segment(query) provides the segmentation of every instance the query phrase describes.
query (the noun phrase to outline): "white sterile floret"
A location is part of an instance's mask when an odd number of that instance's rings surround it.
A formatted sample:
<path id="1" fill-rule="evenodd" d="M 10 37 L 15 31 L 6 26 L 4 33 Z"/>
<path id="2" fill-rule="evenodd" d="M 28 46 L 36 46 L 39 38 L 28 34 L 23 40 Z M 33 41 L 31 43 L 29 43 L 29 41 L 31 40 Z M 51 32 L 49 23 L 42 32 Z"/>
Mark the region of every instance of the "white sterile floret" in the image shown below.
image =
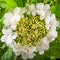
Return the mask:
<path id="1" fill-rule="evenodd" d="M 48 4 L 44 5 L 43 3 L 38 3 L 36 6 L 36 11 L 38 15 L 39 13 L 40 17 L 41 20 L 45 19 L 46 16 L 50 15 L 50 11 L 49 8 L 50 10 L 50 5 Z"/>
<path id="2" fill-rule="evenodd" d="M 49 48 L 49 42 L 47 38 L 45 37 L 41 40 L 40 44 L 41 42 L 41 49 L 46 50 L 50 49 Z"/>
<path id="3" fill-rule="evenodd" d="M 44 7 L 44 9 L 50 9 L 50 5 L 48 4 L 47 3 Z"/>
<path id="4" fill-rule="evenodd" d="M 7 37 L 7 35 L 3 35 L 1 38 L 1 41 L 4 42 L 6 41 Z"/>
<path id="5" fill-rule="evenodd" d="M 17 33 L 16 32 L 12 32 L 11 34 L 11 38 L 14 39 L 16 39 L 17 35 Z"/>
<path id="6" fill-rule="evenodd" d="M 39 54 L 44 54 L 44 50 L 48 50 L 49 48 L 49 42 L 45 36 L 43 39 L 42 37 L 42 39 L 38 44 L 37 42 L 37 47 L 39 51 Z"/>
<path id="7" fill-rule="evenodd" d="M 45 14 L 44 10 L 36 10 L 37 14 L 41 15 L 40 16 L 40 20 L 43 20 L 45 18 Z"/>
<path id="8" fill-rule="evenodd" d="M 45 25 L 47 30 L 49 30 L 50 26 L 50 22 L 51 20 L 50 16 L 47 16 L 45 20 L 46 25 Z"/>
<path id="9" fill-rule="evenodd" d="M 17 6 L 14 10 L 14 14 L 19 14 L 20 12 L 20 8 L 18 7 Z"/>
<path id="10" fill-rule="evenodd" d="M 32 3 L 29 7 L 29 9 L 31 12 L 35 10 L 35 5 L 33 4 Z"/>
<path id="11" fill-rule="evenodd" d="M 10 28 L 5 29 L 7 28 L 3 28 L 2 31 L 2 33 L 6 35 L 11 33 L 12 31 L 12 29 Z"/>
<path id="12" fill-rule="evenodd" d="M 5 45 L 7 45 L 11 44 L 13 39 L 12 40 L 11 36 L 8 36 L 5 43 L 7 44 Z"/>
<path id="13" fill-rule="evenodd" d="M 11 24 L 13 24 L 13 21 L 15 23 L 20 20 L 20 16 L 19 15 L 16 15 L 12 16 L 12 17 L 10 21 Z"/>
<path id="14" fill-rule="evenodd" d="M 29 9 L 34 17 L 36 14 L 35 5 L 33 4 L 32 3 L 29 7 Z"/>
<path id="15" fill-rule="evenodd" d="M 38 9 L 39 10 L 44 8 L 44 4 L 42 3 L 37 3 L 36 5 L 36 9 Z"/>
<path id="16" fill-rule="evenodd" d="M 16 46 L 17 45 L 15 41 L 13 39 L 11 43 L 9 46 L 14 49 Z"/>
<path id="17" fill-rule="evenodd" d="M 9 19 L 14 15 L 10 12 L 9 12 L 5 14 L 4 17 L 5 19 Z"/>
<path id="18" fill-rule="evenodd" d="M 6 45 L 7 45 L 11 44 L 12 40 L 11 36 L 9 35 L 3 35 L 1 39 L 1 41 L 6 43 Z"/>
<path id="19" fill-rule="evenodd" d="M 50 42 L 54 41 L 57 36 L 57 31 L 54 30 L 50 30 L 46 36 Z"/>
<path id="20" fill-rule="evenodd" d="M 21 51 L 22 57 L 24 59 L 28 59 L 28 58 L 32 59 L 35 55 L 36 54 L 32 53 L 36 51 L 36 47 L 34 46 L 30 47 L 27 45 L 25 45 Z"/>
<path id="21" fill-rule="evenodd" d="M 11 26 L 12 30 L 16 30 L 16 25 L 14 24 L 12 25 Z"/>
<path id="22" fill-rule="evenodd" d="M 60 24 L 59 23 L 56 19 L 55 15 L 53 13 L 51 16 L 50 26 L 51 24 L 51 29 L 55 29 L 56 31 L 56 27 Z"/>
<path id="23" fill-rule="evenodd" d="M 8 27 L 10 24 L 10 23 L 9 19 L 6 19 L 3 21 L 4 25 Z"/>

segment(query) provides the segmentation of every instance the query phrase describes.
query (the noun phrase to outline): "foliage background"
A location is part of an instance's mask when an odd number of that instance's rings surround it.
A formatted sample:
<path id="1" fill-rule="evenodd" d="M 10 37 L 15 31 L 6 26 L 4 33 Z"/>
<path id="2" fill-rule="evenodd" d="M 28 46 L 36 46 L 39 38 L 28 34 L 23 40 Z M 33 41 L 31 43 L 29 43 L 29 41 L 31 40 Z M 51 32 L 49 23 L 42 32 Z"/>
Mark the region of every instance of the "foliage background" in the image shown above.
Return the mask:
<path id="1" fill-rule="evenodd" d="M 0 0 L 0 39 L 2 35 L 3 19 L 5 19 L 3 17 L 4 15 L 9 9 L 14 8 L 18 6 L 20 7 L 24 7 L 26 3 L 32 4 L 32 3 L 36 4 L 37 3 L 42 2 L 46 4 L 50 4 L 51 5 L 51 9 L 50 7 L 52 13 L 54 13 L 55 14 L 58 21 L 60 22 L 60 0 Z M 57 28 L 58 34 L 58 36 L 54 42 L 50 43 L 50 47 L 49 50 L 45 51 L 46 52 L 42 55 L 39 55 L 37 52 L 35 57 L 34 58 L 34 59 L 31 60 L 41 60 L 39 59 L 44 60 L 57 60 L 55 59 L 60 58 L 60 24 Z M 11 48 L 10 49 L 7 45 L 6 47 L 6 44 L 0 41 L 0 60 L 23 60 L 21 57 L 21 56 L 16 57 L 14 53 Z M 29 60 L 29 59 L 28 58 L 28 60 Z"/>

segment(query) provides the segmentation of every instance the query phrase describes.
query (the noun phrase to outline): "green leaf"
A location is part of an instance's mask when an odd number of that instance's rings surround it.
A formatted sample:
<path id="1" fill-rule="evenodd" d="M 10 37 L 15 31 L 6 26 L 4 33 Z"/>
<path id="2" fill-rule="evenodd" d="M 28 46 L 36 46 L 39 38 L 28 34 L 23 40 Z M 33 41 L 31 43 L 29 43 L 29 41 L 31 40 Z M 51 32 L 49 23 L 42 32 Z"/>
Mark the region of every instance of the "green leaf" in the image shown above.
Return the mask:
<path id="1" fill-rule="evenodd" d="M 1 60 L 16 60 L 16 57 L 13 51 L 11 50 L 13 49 L 8 49 L 1 58 Z"/>
<path id="2" fill-rule="evenodd" d="M 46 3 L 50 2 L 50 0 L 44 0 L 44 3 Z"/>
<path id="3" fill-rule="evenodd" d="M 6 10 L 8 10 L 12 8 L 15 8 L 17 5 L 14 0 L 1 0 L 5 2 L 6 2 Z"/>
<path id="4" fill-rule="evenodd" d="M 6 3 L 4 1 L 0 1 L 0 20 L 4 14 L 6 6 Z"/>
<path id="5" fill-rule="evenodd" d="M 60 0 L 57 0 L 56 9 L 56 11 L 55 11 L 57 19 L 60 20 Z"/>
<path id="6" fill-rule="evenodd" d="M 2 42 L 0 40 L 0 60 L 2 55 L 3 57 L 3 55 L 7 50 L 7 49 L 6 45 Z"/>
<path id="7" fill-rule="evenodd" d="M 27 0 L 14 0 L 19 7 L 24 7 L 27 2 Z"/>
<path id="8" fill-rule="evenodd" d="M 51 13 L 55 13 L 56 9 L 56 6 L 52 5 L 50 9 L 51 11 Z"/>

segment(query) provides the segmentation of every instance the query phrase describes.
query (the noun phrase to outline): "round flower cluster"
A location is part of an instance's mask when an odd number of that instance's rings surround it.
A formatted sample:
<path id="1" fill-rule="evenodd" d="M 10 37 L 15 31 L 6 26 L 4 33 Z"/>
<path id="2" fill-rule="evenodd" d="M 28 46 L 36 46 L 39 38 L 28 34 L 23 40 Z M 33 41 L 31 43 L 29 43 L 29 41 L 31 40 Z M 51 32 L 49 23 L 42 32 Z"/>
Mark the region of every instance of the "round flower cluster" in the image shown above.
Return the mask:
<path id="1" fill-rule="evenodd" d="M 57 36 L 57 33 L 56 28 L 59 24 L 57 20 L 56 19 L 55 15 L 53 14 L 51 14 L 50 7 L 50 5 L 49 4 L 37 3 L 36 5 L 32 4 L 30 5 L 28 4 L 27 3 L 25 7 L 21 8 L 22 7 L 17 7 L 13 10 L 11 11 L 7 11 L 9 12 L 5 14 L 4 17 L 4 22 L 3 20 L 4 25 L 2 30 L 3 36 L 1 37 L 1 41 L 6 43 L 7 46 L 11 47 L 13 51 L 14 51 L 17 56 L 20 55 L 21 55 L 23 59 L 29 59 L 27 58 L 32 59 L 35 55 L 34 51 L 35 52 L 39 52 L 39 54 L 43 54 L 44 52 L 44 50 L 48 50 L 49 48 L 49 43 L 53 41 L 54 41 Z"/>

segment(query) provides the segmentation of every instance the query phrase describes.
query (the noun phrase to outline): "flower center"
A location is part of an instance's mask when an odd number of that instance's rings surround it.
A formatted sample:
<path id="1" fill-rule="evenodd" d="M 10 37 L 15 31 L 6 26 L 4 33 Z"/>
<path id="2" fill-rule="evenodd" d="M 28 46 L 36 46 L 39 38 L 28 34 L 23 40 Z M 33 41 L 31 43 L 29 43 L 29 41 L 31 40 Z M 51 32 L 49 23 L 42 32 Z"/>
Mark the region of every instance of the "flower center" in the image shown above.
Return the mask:
<path id="1" fill-rule="evenodd" d="M 40 20 L 40 18 L 37 14 L 36 16 L 32 16 L 21 18 L 17 25 L 16 31 L 18 35 L 15 41 L 16 41 L 17 44 L 18 42 L 23 45 L 27 44 L 31 46 L 35 46 L 37 42 L 38 42 L 46 35 L 48 31 L 46 29 L 45 25 L 45 21 L 44 20 Z"/>

